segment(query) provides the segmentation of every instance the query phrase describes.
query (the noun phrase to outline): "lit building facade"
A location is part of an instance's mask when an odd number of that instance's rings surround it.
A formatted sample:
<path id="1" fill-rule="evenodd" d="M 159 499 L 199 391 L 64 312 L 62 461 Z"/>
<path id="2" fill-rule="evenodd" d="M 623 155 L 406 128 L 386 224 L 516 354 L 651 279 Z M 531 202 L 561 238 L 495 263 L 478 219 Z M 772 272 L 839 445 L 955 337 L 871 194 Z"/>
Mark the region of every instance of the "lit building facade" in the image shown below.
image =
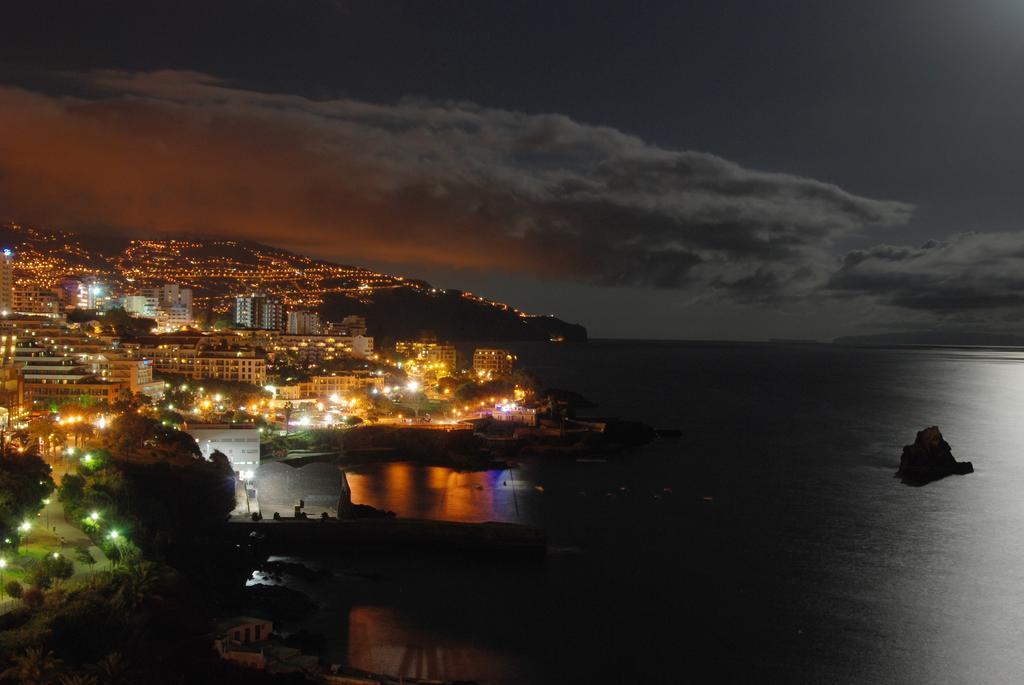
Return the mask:
<path id="1" fill-rule="evenodd" d="M 153 312 L 147 316 L 155 316 L 159 327 L 164 330 L 172 330 L 190 326 L 193 322 L 193 303 L 192 290 L 173 283 L 167 283 L 162 285 L 142 288 L 140 294 L 145 300 L 145 307 Z"/>
<path id="2" fill-rule="evenodd" d="M 233 469 L 240 478 L 251 480 L 255 477 L 260 461 L 260 436 L 258 428 L 250 424 L 216 424 L 188 423 L 183 426 L 183 430 L 195 439 L 204 458 L 208 459 L 216 451 L 223 453 L 228 459 Z"/>
<path id="3" fill-rule="evenodd" d="M 290 312 L 288 316 L 287 335 L 315 335 L 319 333 L 320 326 L 319 315 L 315 312 L 302 310 Z"/>
<path id="4" fill-rule="evenodd" d="M 13 298 L 14 284 L 14 254 L 12 250 L 5 248 L 0 253 L 0 315 L 6 316 L 14 311 L 14 302 Z"/>
<path id="5" fill-rule="evenodd" d="M 59 318 L 63 316 L 64 302 L 61 290 L 35 287 L 26 287 L 13 289 L 11 311 L 17 314 L 39 315 L 51 318 Z"/>
<path id="6" fill-rule="evenodd" d="M 395 345 L 396 354 L 406 360 L 414 360 L 429 365 L 437 366 L 442 368 L 437 368 L 438 376 L 454 372 L 457 368 L 457 351 L 453 344 L 445 343 L 414 341 L 397 341 Z"/>
<path id="7" fill-rule="evenodd" d="M 154 371 L 186 376 L 195 379 L 209 378 L 265 385 L 267 378 L 267 354 L 262 350 L 249 347 L 235 347 L 225 344 L 228 338 L 193 334 L 189 335 L 165 335 L 140 337 L 136 343 L 138 355 L 141 359 L 151 360 Z"/>
<path id="8" fill-rule="evenodd" d="M 0 428 L 6 429 L 13 422 L 23 417 L 27 409 L 25 398 L 24 382 L 23 375 L 15 360 L 17 345 L 17 336 L 12 334 L 2 334 L 0 338 Z"/>
<path id="9" fill-rule="evenodd" d="M 125 384 L 133 394 L 139 393 L 154 399 L 160 399 L 164 394 L 164 382 L 153 380 L 153 364 L 151 360 L 137 358 L 125 353 L 103 352 L 92 357 L 93 370 L 96 375 L 105 380 Z"/>
<path id="10" fill-rule="evenodd" d="M 235 302 L 234 321 L 236 326 L 253 329 L 280 330 L 284 329 L 284 306 L 280 299 L 258 292 L 235 296 Z"/>
<path id="11" fill-rule="evenodd" d="M 14 361 L 23 377 L 25 401 L 34 405 L 59 404 L 66 402 L 97 401 L 116 402 L 129 388 L 127 383 L 106 381 L 97 376 L 87 365 L 70 356 L 58 355 L 42 347 L 19 346 L 15 350 Z"/>
<path id="12" fill-rule="evenodd" d="M 357 371 L 346 374 L 338 374 L 322 376 L 314 376 L 305 381 L 291 385 L 277 387 L 275 399 L 291 401 L 312 400 L 327 400 L 345 398 L 350 394 L 372 388 L 382 389 L 384 378 L 366 371 Z"/>
<path id="13" fill-rule="evenodd" d="M 480 378 L 497 378 L 511 376 L 513 371 L 516 358 L 509 350 L 493 348 L 479 348 L 474 351 L 473 360 L 473 370 Z"/>

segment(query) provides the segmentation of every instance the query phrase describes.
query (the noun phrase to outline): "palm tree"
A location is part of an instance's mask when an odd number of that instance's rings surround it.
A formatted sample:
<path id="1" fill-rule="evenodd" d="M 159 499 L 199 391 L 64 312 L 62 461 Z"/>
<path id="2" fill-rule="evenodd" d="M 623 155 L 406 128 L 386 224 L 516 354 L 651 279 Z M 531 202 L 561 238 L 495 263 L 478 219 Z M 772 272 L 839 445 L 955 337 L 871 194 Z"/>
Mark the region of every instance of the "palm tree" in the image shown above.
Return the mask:
<path id="1" fill-rule="evenodd" d="M 52 430 L 52 424 L 47 418 L 41 418 L 33 419 L 28 425 L 27 430 L 29 439 L 31 444 L 40 445 L 46 450 Z"/>
<path id="2" fill-rule="evenodd" d="M 115 604 L 128 615 L 132 614 L 142 606 L 148 599 L 157 598 L 162 587 L 166 582 L 168 577 L 166 572 L 161 566 L 149 561 L 141 561 L 125 567 L 120 574 L 121 580 L 121 585 L 114 598 Z"/>
<path id="3" fill-rule="evenodd" d="M 290 432 L 290 424 L 291 418 L 293 411 L 293 407 L 292 402 L 288 401 L 284 404 L 283 408 L 285 423 L 285 433 L 287 436 Z"/>
<path id="4" fill-rule="evenodd" d="M 128 666 L 124 658 L 120 652 L 111 652 L 104 657 L 88 669 L 97 677 L 99 682 L 103 685 L 126 685 L 132 681 L 132 675 Z"/>
<path id="5" fill-rule="evenodd" d="M 99 685 L 96 677 L 92 675 L 74 674 L 67 674 L 60 676 L 59 681 L 60 685 Z"/>
<path id="6" fill-rule="evenodd" d="M 80 446 L 93 436 L 94 430 L 90 424 L 84 422 L 80 422 L 73 425 L 71 432 L 76 446 Z"/>
<path id="7" fill-rule="evenodd" d="M 7 680 L 12 680 L 23 685 L 49 685 L 54 682 L 63 666 L 63 663 L 52 650 L 44 652 L 42 648 L 36 647 L 28 647 L 24 654 L 13 657 L 11 666 L 0 674 L 0 679 Z"/>

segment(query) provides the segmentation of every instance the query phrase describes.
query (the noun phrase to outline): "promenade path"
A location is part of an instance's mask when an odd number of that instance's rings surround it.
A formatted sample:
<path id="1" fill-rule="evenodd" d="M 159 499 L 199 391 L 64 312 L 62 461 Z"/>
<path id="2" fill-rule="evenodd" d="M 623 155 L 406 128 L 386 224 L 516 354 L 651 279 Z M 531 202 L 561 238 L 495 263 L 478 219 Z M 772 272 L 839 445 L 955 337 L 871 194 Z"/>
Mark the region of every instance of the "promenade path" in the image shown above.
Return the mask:
<path id="1" fill-rule="evenodd" d="M 33 527 L 22 546 L 35 552 L 58 553 L 73 561 L 74 572 L 69 582 L 84 580 L 97 573 L 111 569 L 110 559 L 81 530 L 73 526 L 68 522 L 62 505 L 54 494 L 35 521 Z M 20 605 L 20 600 L 8 597 L 4 592 L 0 597 L 0 615 Z M 87 550 L 94 561 L 91 565 L 78 558 L 80 549 Z"/>
<path id="2" fill-rule="evenodd" d="M 111 569 L 109 560 L 100 548 L 92 542 L 84 532 L 67 521 L 63 506 L 55 495 L 50 498 L 50 503 L 43 508 L 36 520 L 36 524 L 29 538 L 30 544 L 41 544 L 48 549 L 66 556 L 74 562 L 75 570 L 72 580 L 84 579 L 99 571 Z M 77 558 L 79 549 L 86 549 L 96 562 L 88 565 Z"/>

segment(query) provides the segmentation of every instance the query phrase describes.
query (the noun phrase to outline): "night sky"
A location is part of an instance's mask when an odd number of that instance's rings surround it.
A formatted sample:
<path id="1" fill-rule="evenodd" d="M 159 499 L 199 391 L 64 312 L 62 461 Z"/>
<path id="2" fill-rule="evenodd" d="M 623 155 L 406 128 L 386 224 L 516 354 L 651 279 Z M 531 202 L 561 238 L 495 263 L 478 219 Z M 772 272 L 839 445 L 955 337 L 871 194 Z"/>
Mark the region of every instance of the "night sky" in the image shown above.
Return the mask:
<path id="1" fill-rule="evenodd" d="M 813 337 L 889 331 L 956 329 L 1024 332 L 1024 235 L 1020 219 L 1024 198 L 1024 4 L 1016 0 L 864 2 L 367 2 L 34 2 L 0 8 L 0 218 L 74 230 L 119 232 L 135 236 L 198 235 L 251 238 L 313 255 L 428 279 L 437 286 L 470 289 L 537 313 L 555 313 L 603 337 L 722 338 Z"/>

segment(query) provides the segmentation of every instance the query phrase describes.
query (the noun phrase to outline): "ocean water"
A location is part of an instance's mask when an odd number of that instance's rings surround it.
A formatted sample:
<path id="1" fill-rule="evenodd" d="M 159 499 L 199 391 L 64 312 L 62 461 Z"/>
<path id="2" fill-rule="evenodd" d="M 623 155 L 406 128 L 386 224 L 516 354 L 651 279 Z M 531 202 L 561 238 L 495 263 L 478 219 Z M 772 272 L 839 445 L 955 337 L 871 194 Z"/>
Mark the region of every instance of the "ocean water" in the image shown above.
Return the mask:
<path id="1" fill-rule="evenodd" d="M 294 583 L 324 604 L 303 626 L 328 636 L 327 659 L 398 675 L 508 683 L 666 683 L 699 682 L 864 683 L 1012 683 L 1024 677 L 1024 350 L 856 349 L 825 345 L 743 344 L 592 341 L 583 345 L 518 345 L 519 360 L 550 385 L 574 389 L 600 403 L 600 412 L 683 430 L 682 439 L 661 440 L 602 463 L 527 459 L 513 470 L 470 473 L 396 463 L 357 469 L 349 477 L 355 500 L 396 510 L 400 515 L 466 520 L 506 520 L 542 525 L 549 531 L 550 554 L 542 561 L 491 560 L 432 555 L 366 555 L 350 549 L 306 561 L 330 565 L 340 573 L 334 580 Z M 910 488 L 893 477 L 902 447 L 927 425 L 939 425 L 958 459 L 974 461 L 976 473 Z"/>

